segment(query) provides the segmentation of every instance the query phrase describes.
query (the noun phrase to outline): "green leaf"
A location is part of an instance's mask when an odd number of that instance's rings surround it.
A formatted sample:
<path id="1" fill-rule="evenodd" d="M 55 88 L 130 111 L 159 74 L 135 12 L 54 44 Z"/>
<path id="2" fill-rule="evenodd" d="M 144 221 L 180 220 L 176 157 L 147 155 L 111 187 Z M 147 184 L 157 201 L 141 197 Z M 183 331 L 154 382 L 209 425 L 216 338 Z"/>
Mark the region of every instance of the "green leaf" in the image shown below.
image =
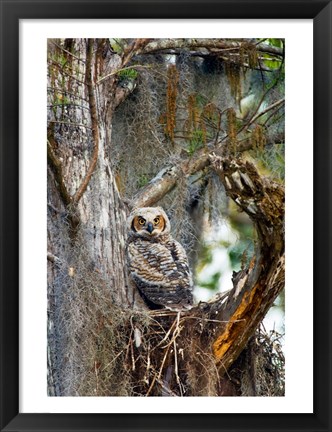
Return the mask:
<path id="1" fill-rule="evenodd" d="M 137 78 L 138 74 L 137 70 L 136 70 L 132 68 L 128 68 L 130 69 L 126 69 L 119 71 L 117 75 L 121 78 L 124 79 L 131 79 L 133 80 Z"/>

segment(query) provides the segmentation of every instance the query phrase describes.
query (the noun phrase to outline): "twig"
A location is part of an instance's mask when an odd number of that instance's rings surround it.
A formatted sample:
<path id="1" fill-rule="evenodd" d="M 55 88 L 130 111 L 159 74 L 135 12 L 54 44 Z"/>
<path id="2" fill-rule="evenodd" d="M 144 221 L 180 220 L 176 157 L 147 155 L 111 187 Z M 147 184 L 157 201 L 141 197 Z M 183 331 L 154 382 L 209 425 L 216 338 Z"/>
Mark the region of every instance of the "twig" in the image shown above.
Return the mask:
<path id="1" fill-rule="evenodd" d="M 168 354 L 171 344 L 170 343 L 167 347 L 167 349 L 163 358 L 160 369 L 158 375 L 159 380 L 161 377 L 162 371 Z"/>
<path id="2" fill-rule="evenodd" d="M 65 49 L 56 43 L 55 41 L 51 40 L 51 43 L 57 47 L 58 48 L 65 52 L 77 60 L 85 64 L 85 60 L 82 59 L 78 57 L 69 51 Z"/>
<path id="3" fill-rule="evenodd" d="M 115 362 L 118 357 L 125 351 L 123 350 L 119 352 L 112 360 L 112 361 L 107 364 L 102 370 L 103 373 L 111 364 Z"/>
<path id="4" fill-rule="evenodd" d="M 231 381 L 231 378 L 229 374 L 227 369 L 223 363 L 223 362 L 220 361 L 220 365 L 224 370 L 226 374 L 230 381 Z"/>
<path id="5" fill-rule="evenodd" d="M 55 87 L 50 87 L 50 86 L 46 88 L 48 89 L 46 90 L 50 91 L 55 92 L 67 95 L 73 96 L 77 99 L 82 100 L 86 102 L 88 102 L 89 101 L 81 96 L 78 96 L 77 94 Z"/>
<path id="6" fill-rule="evenodd" d="M 157 378 L 156 372 L 154 375 L 151 383 L 148 390 L 145 395 L 146 397 L 149 396 L 150 392 L 151 392 Z"/>
<path id="7" fill-rule="evenodd" d="M 96 383 L 96 392 L 98 396 L 99 388 L 99 382 L 98 373 L 97 362 L 95 361 L 94 363 L 95 367 Z"/>
<path id="8" fill-rule="evenodd" d="M 132 371 L 135 371 L 135 361 L 134 354 L 133 345 L 132 338 L 130 338 L 130 343 L 131 353 L 132 367 Z"/>
<path id="9" fill-rule="evenodd" d="M 272 104 L 262 111 L 256 114 L 250 121 L 247 125 L 247 127 L 249 126 L 257 120 L 257 119 L 275 108 L 279 107 L 284 104 L 285 100 L 284 98 L 283 98 Z"/>
<path id="10" fill-rule="evenodd" d="M 272 85 L 264 92 L 255 110 L 247 122 L 237 131 L 237 135 L 238 135 L 252 123 L 253 118 L 255 118 L 259 111 L 259 109 L 268 94 L 278 83 L 281 77 L 282 73 L 282 68 L 284 63 L 284 59 L 279 68 L 279 74 Z M 223 139 L 227 138 L 228 134 L 227 136 Z"/>
<path id="11" fill-rule="evenodd" d="M 49 61 L 53 63 L 53 65 L 59 68 L 61 68 L 61 73 L 68 76 L 68 77 L 73 79 L 77 82 L 84 85 L 85 84 L 84 82 L 73 75 L 72 75 L 64 70 L 63 66 L 52 60 Z"/>
<path id="12" fill-rule="evenodd" d="M 64 63 L 63 64 L 51 58 L 49 58 L 48 61 L 50 63 L 56 66 L 57 66 L 63 70 L 65 69 L 63 68 L 67 68 L 73 72 L 75 72 L 82 75 L 84 74 L 83 72 L 78 70 L 76 71 L 74 70 L 72 66 L 69 65 L 67 61 Z M 72 75 L 68 75 L 71 77 L 72 77 Z"/>
<path id="13" fill-rule="evenodd" d="M 133 328 L 132 326 L 131 331 L 129 336 L 129 340 L 126 348 L 126 352 L 125 363 L 127 363 L 129 354 L 130 345 L 131 339 L 132 341 Z"/>
<path id="14" fill-rule="evenodd" d="M 180 395 L 183 396 L 182 386 L 181 383 L 178 373 L 178 369 L 177 352 L 176 337 L 179 335 L 180 331 L 180 326 L 179 328 L 180 320 L 180 312 L 178 312 L 177 317 L 177 325 L 175 330 L 177 333 L 173 340 L 174 354 L 174 358 L 175 366 L 174 370 L 175 372 L 176 380 L 178 384 L 180 392 Z"/>
<path id="15" fill-rule="evenodd" d="M 89 108 L 89 107 L 77 104 L 71 103 L 59 103 L 55 104 L 47 105 L 47 108 L 60 107 L 70 106 L 88 110 Z"/>
<path id="16" fill-rule="evenodd" d="M 230 323 L 228 322 L 234 323 L 236 322 L 247 321 L 244 319 L 229 321 L 225 320 L 225 321 L 213 319 L 202 318 L 200 317 L 188 316 L 182 319 L 196 319 L 202 321 L 212 322 L 219 323 Z"/>
<path id="17" fill-rule="evenodd" d="M 157 376 L 156 373 L 155 373 L 151 384 L 146 394 L 147 397 L 150 393 L 151 392 L 156 380 L 159 382 L 168 353 L 171 345 L 172 340 L 166 347 L 167 348 L 165 353 Z M 165 338 L 154 347 L 152 351 L 158 347 L 164 340 L 166 340 L 172 329 L 177 321 L 177 318 L 172 324 L 172 325 L 166 335 Z"/>
<path id="18" fill-rule="evenodd" d="M 52 204 L 48 202 L 47 205 L 48 207 L 56 213 L 61 213 L 61 210 L 52 205 Z"/>
<path id="19" fill-rule="evenodd" d="M 164 349 L 168 346 L 172 344 L 175 339 L 176 341 L 176 339 L 179 335 L 183 327 L 179 327 L 179 323 L 177 321 L 177 324 L 175 330 L 174 330 L 172 338 L 168 344 L 161 348 Z"/>
<path id="20" fill-rule="evenodd" d="M 154 349 L 161 345 L 164 341 L 166 341 L 174 326 L 176 322 L 176 320 L 174 320 L 174 321 L 164 337 L 154 348 Z"/>
<path id="21" fill-rule="evenodd" d="M 86 125 L 78 123 L 68 122 L 54 120 L 50 120 L 49 123 L 63 124 L 68 125 L 74 127 L 83 127 L 92 130 L 92 128 Z"/>
<path id="22" fill-rule="evenodd" d="M 179 387 L 181 397 L 182 396 L 183 396 L 182 388 L 180 379 L 178 373 L 178 369 L 177 352 L 177 347 L 175 339 L 174 339 L 173 343 L 174 351 L 174 370 L 176 378 L 177 383 Z"/>

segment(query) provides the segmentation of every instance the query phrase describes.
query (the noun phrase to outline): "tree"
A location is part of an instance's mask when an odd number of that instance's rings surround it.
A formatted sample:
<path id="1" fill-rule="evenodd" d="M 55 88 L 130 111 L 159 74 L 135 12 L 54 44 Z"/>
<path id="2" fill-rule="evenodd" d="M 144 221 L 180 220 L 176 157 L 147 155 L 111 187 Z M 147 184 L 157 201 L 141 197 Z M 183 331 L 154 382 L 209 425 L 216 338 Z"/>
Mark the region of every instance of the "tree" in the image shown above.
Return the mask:
<path id="1" fill-rule="evenodd" d="M 271 339 L 260 330 L 260 323 L 284 287 L 284 191 L 282 176 L 263 176 L 257 165 L 267 161 L 271 168 L 277 156 L 282 159 L 284 138 L 283 111 L 284 42 L 279 40 L 163 39 L 79 39 L 48 40 L 48 115 L 47 138 L 48 172 L 48 390 L 51 395 L 283 395 L 283 356 Z M 171 213 L 176 236 L 186 245 L 193 270 L 198 262 L 203 220 L 208 212 L 211 222 L 223 216 L 220 202 L 232 201 L 252 222 L 256 236 L 254 253 L 249 256 L 243 252 L 241 269 L 233 275 L 233 285 L 227 293 L 218 294 L 208 302 L 201 302 L 188 312 L 149 311 L 128 279 L 125 259 L 126 217 L 132 207 L 162 205 Z"/>

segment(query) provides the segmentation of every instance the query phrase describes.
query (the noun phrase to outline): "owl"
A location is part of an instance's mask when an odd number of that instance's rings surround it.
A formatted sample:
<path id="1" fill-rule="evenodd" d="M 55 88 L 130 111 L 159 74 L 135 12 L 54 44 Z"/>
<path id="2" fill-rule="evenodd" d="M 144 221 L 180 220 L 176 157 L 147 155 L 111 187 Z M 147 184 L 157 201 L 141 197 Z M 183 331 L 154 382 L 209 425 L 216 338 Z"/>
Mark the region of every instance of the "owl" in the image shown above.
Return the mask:
<path id="1" fill-rule="evenodd" d="M 186 253 L 181 244 L 174 240 L 170 233 L 170 222 L 164 210 L 160 207 L 146 207 L 136 209 L 131 213 L 127 221 L 128 235 L 126 251 L 128 266 L 130 275 L 144 301 L 150 309 L 159 309 L 166 308 L 177 311 L 190 308 L 193 302 L 192 290 L 193 284 Z"/>

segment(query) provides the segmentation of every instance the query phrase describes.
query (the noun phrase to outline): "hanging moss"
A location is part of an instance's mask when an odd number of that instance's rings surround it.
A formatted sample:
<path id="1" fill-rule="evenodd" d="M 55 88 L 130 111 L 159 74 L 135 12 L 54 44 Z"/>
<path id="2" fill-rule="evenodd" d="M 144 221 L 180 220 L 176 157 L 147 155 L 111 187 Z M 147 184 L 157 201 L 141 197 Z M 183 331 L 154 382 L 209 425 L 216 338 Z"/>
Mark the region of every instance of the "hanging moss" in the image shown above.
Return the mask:
<path id="1" fill-rule="evenodd" d="M 263 151 L 267 142 L 266 137 L 264 130 L 264 128 L 260 125 L 256 125 L 252 133 L 251 140 L 253 149 L 259 150 Z"/>
<path id="2" fill-rule="evenodd" d="M 178 90 L 177 87 L 179 79 L 179 75 L 177 69 L 175 65 L 169 65 L 167 73 L 167 85 L 166 108 L 166 134 L 174 145 L 174 134 L 176 123 L 176 107 Z"/>
<path id="3" fill-rule="evenodd" d="M 225 63 L 226 76 L 227 76 L 229 83 L 231 91 L 232 96 L 238 101 L 240 100 L 242 96 L 241 77 L 242 68 L 240 64 L 232 61 L 230 61 Z"/>
<path id="4" fill-rule="evenodd" d="M 248 64 L 249 68 L 254 69 L 258 66 L 259 66 L 257 48 L 256 50 L 256 45 L 252 43 L 249 41 L 245 41 L 241 43 L 240 50 L 239 49 L 241 63 L 242 65 L 247 64 Z M 247 70 L 244 67 L 243 70 Z"/>
<path id="5" fill-rule="evenodd" d="M 193 94 L 189 95 L 187 104 L 188 108 L 188 117 L 189 133 L 196 129 L 200 119 L 200 117 L 197 102 L 197 96 L 196 94 Z"/>

